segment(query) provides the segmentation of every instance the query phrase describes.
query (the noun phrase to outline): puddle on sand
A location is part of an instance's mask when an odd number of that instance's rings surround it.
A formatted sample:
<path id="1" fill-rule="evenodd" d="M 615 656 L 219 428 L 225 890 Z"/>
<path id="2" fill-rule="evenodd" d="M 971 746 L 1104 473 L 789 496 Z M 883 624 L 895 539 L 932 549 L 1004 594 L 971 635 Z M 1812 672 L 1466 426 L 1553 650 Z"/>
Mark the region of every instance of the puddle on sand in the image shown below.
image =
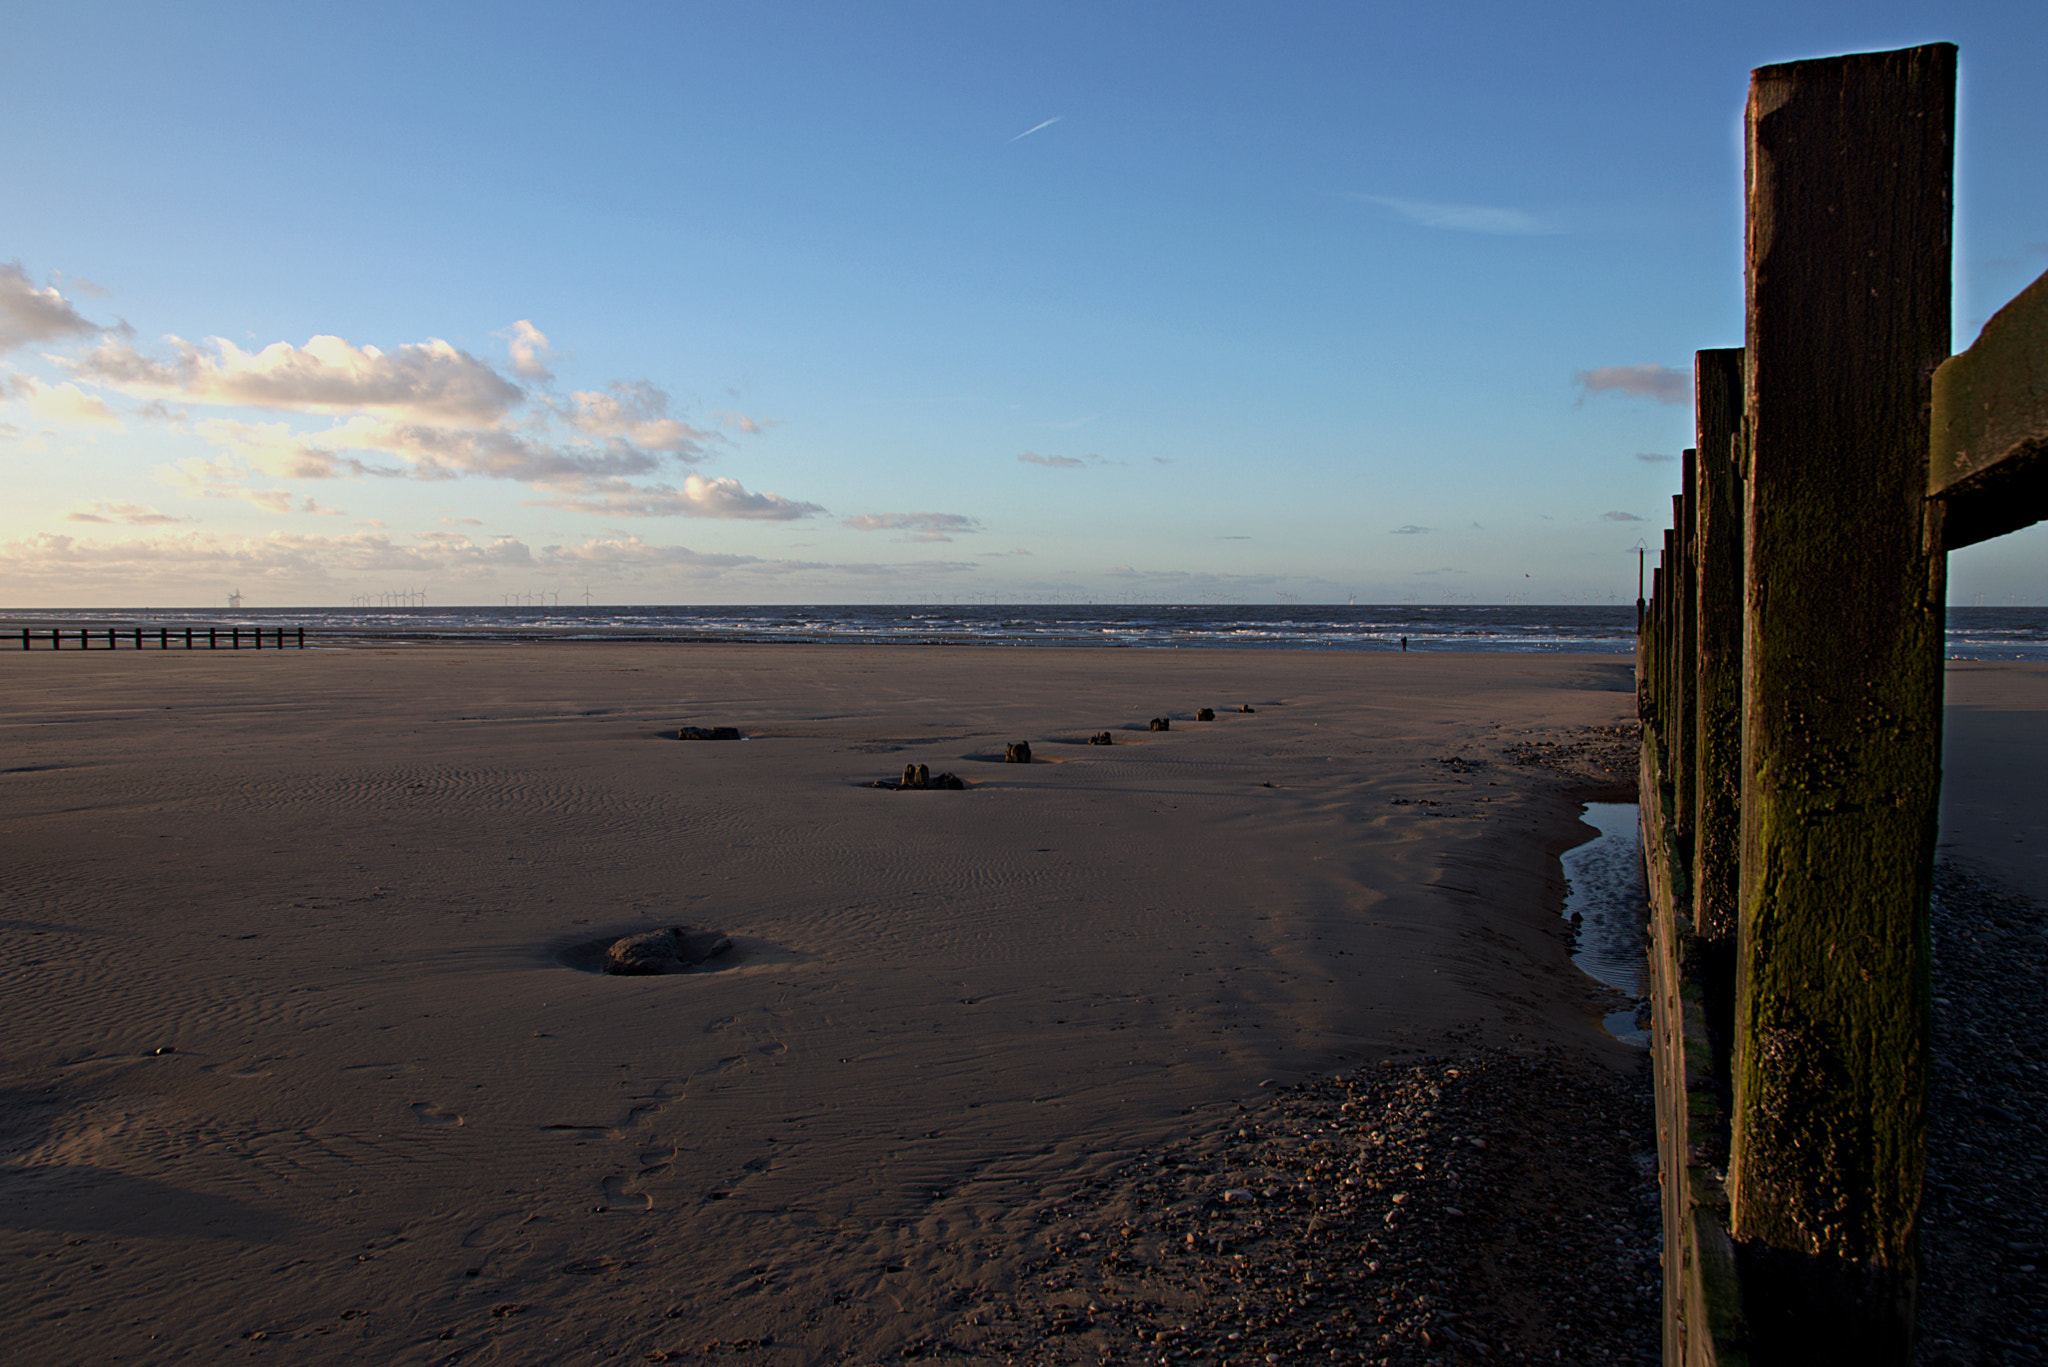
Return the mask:
<path id="1" fill-rule="evenodd" d="M 1638 1000 L 1648 994 L 1645 926 L 1649 915 L 1637 803 L 1587 803 L 1582 820 L 1601 832 L 1596 838 L 1564 853 L 1561 861 L 1568 885 L 1564 916 L 1579 918 L 1578 947 L 1572 957 L 1577 966 L 1599 981 Z M 1606 1029 L 1623 1043 L 1648 1048 L 1648 1033 L 1638 1026 L 1634 1007 L 1606 1015 Z"/>

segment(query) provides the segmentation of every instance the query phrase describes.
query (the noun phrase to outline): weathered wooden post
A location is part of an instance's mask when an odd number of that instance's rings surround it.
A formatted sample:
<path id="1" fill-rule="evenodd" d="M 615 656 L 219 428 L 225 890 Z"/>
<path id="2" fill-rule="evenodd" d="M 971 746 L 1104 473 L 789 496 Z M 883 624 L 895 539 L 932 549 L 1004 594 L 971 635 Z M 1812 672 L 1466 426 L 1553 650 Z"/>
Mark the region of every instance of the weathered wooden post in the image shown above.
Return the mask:
<path id="1" fill-rule="evenodd" d="M 1695 731 L 1695 679 L 1694 603 L 1697 579 L 1691 514 L 1691 488 L 1697 453 L 1689 448 L 1682 455 L 1683 493 L 1673 498 L 1673 540 L 1679 558 L 1673 605 L 1673 705 L 1670 774 L 1673 787 L 1672 846 L 1682 865 L 1679 893 L 1688 905 L 1691 899 L 1690 872 L 1694 809 Z"/>
<path id="2" fill-rule="evenodd" d="M 1721 1051 L 1728 1049 L 1735 972 L 1741 799 L 1743 553 L 1743 480 L 1736 448 L 1742 417 L 1744 353 L 1739 347 L 1698 351 L 1695 364 L 1697 456 L 1693 521 L 1697 550 L 1695 835 L 1693 849 L 1693 931 L 1699 947 L 1710 1029 Z"/>
<path id="3" fill-rule="evenodd" d="M 1926 914 L 1936 827 L 1942 694 L 1943 560 L 1925 509 L 1931 373 L 1948 352 L 1955 47 L 1942 45 L 1758 68 L 1747 107 L 1747 526 L 1742 822 L 1731 1222 L 1745 1265 L 1746 1306 L 1755 1335 L 1790 1362 L 1906 1365 L 1912 1356 L 1919 1202 L 1924 1165 L 1928 1014 Z"/>

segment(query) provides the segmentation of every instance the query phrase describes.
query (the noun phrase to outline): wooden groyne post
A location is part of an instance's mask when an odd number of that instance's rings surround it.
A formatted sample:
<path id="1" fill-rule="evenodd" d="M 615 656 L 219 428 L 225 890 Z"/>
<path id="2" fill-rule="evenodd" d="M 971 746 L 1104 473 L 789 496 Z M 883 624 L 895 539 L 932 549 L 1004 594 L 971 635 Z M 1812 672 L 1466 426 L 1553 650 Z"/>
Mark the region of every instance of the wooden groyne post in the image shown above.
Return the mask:
<path id="1" fill-rule="evenodd" d="M 1746 346 L 1698 353 L 1695 366 L 1696 438 L 1639 642 L 1643 824 L 1652 902 L 1654 1045 L 1666 1231 L 1666 1363 L 1909 1364 L 1913 1353 L 1930 1023 L 1928 911 L 1939 796 L 1946 551 L 2039 521 L 2048 511 L 2048 275 L 1998 313 L 1969 352 L 1948 359 L 1956 48 L 1940 44 L 1757 69 L 1746 113 Z"/>

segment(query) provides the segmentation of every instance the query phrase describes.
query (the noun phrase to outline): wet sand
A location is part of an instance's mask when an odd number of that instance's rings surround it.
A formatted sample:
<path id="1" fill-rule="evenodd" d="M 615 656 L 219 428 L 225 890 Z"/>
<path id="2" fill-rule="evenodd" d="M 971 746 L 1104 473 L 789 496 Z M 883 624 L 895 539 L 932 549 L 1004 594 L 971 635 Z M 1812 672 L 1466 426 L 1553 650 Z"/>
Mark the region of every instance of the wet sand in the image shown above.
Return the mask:
<path id="1" fill-rule="evenodd" d="M 1631 663 L 1609 657 L 945 648 L 574 645 L 9 656 L 1 800 L 0 1252 L 11 1272 L 0 1328 L 24 1361 L 206 1361 L 265 1351 L 289 1361 L 526 1362 L 746 1351 L 772 1364 L 881 1361 L 920 1343 L 1000 1356 L 1014 1301 L 1040 1268 L 1049 1206 L 1200 1123 L 1311 1075 L 1463 1048 L 1561 1046 L 1568 1068 L 1619 1075 L 1637 1064 L 1598 1027 L 1612 1000 L 1567 961 L 1557 853 L 1586 837 L 1579 801 L 1628 797 L 1633 768 L 1612 766 L 1585 737 L 1633 720 Z M 707 971 L 629 979 L 564 967 L 564 950 L 670 924 L 723 930 L 736 946 Z M 967 779 L 965 792 L 878 791 L 910 762 Z M 746 741 L 676 741 L 679 726 L 738 726 Z M 1010 741 L 1030 741 L 1036 763 L 1002 763 Z"/>

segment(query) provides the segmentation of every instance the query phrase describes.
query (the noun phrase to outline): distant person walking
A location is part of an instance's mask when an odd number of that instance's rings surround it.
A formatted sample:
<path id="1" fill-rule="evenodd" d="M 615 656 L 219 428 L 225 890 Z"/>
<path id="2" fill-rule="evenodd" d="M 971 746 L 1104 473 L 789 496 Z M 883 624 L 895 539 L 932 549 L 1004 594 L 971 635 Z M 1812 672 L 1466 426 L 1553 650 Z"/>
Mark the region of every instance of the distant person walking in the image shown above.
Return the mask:
<path id="1" fill-rule="evenodd" d="M 1400 649 L 1405 653 L 1408 649 L 1408 638 L 1404 636 L 1400 640 Z"/>

